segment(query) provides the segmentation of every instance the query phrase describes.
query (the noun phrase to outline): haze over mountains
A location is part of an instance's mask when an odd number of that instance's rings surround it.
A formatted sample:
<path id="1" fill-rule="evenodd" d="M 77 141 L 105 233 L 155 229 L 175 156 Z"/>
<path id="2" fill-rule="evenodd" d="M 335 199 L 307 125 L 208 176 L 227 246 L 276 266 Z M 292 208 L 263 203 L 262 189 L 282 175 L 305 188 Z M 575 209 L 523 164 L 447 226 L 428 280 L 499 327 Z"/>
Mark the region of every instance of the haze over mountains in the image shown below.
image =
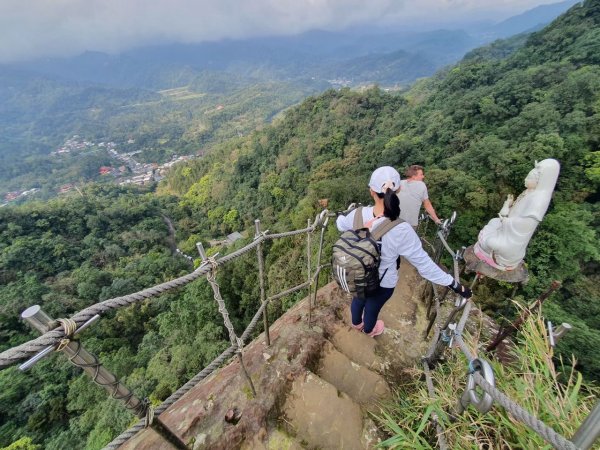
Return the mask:
<path id="1" fill-rule="evenodd" d="M 162 89 L 180 86 L 188 80 L 191 74 L 203 71 L 227 71 L 246 77 L 306 80 L 331 80 L 341 78 L 346 84 L 375 83 L 386 85 L 405 85 L 420 77 L 431 75 L 436 70 L 459 59 L 469 50 L 497 39 L 537 29 L 548 23 L 578 1 L 570 0 L 558 3 L 540 6 L 496 24 L 468 23 L 454 29 L 443 29 L 420 32 L 379 28 L 356 28 L 338 32 L 316 30 L 293 36 L 276 36 L 239 40 L 227 40 L 194 44 L 172 44 L 139 48 L 116 55 L 90 51 L 74 58 L 54 58 L 4 66 L 46 76 L 56 76 L 68 80 L 106 84 L 117 87 L 141 87 L 151 89 Z"/>

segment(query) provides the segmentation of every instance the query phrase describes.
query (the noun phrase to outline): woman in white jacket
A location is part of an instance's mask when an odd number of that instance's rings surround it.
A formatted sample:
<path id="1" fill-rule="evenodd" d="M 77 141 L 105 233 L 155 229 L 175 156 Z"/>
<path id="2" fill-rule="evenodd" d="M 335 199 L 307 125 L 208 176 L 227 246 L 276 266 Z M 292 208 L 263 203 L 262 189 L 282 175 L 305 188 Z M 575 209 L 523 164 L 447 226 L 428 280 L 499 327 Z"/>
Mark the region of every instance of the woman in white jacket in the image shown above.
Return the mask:
<path id="1" fill-rule="evenodd" d="M 373 296 L 366 298 L 354 297 L 351 304 L 352 324 L 354 328 L 371 336 L 380 335 L 384 329 L 383 321 L 377 319 L 381 308 L 392 295 L 398 280 L 398 273 L 396 263 L 400 256 L 405 257 L 417 270 L 422 277 L 436 284 L 447 286 L 466 298 L 470 298 L 472 294 L 470 289 L 454 281 L 453 277 L 439 268 L 422 248 L 421 242 L 415 231 L 409 223 L 402 222 L 386 233 L 380 241 L 381 255 L 379 268 L 380 286 Z M 363 222 L 365 228 L 374 229 L 387 217 L 392 221 L 399 217 L 400 211 L 398 196 L 396 194 L 400 186 L 400 176 L 394 168 L 387 166 L 376 169 L 373 173 L 369 183 L 370 193 L 376 205 L 362 208 Z M 354 210 L 346 216 L 339 216 L 336 223 L 340 232 L 353 229 L 354 216 L 358 210 Z"/>

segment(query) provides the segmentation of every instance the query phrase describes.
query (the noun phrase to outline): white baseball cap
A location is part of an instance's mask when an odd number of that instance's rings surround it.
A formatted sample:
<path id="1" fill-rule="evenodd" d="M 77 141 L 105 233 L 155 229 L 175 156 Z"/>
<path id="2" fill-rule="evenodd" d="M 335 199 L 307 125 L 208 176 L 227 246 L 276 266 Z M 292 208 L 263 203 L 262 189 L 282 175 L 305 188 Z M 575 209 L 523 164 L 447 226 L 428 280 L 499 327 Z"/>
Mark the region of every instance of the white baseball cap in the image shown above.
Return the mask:
<path id="1" fill-rule="evenodd" d="M 383 166 L 376 169 L 372 174 L 369 182 L 369 186 L 374 192 L 379 193 L 384 192 L 384 185 L 389 182 L 391 183 L 391 189 L 396 192 L 400 187 L 400 181 L 401 179 L 399 173 L 393 167 L 387 166 Z"/>

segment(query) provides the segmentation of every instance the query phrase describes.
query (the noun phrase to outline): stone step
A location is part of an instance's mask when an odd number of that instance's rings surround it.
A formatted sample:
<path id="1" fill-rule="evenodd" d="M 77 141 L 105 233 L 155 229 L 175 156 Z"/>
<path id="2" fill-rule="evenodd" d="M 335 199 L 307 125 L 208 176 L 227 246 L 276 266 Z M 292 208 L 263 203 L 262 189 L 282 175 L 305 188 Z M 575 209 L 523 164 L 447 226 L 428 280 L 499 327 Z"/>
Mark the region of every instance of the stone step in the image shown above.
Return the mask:
<path id="1" fill-rule="evenodd" d="M 337 328 L 329 340 L 334 345 L 337 350 L 345 355 L 354 362 L 362 366 L 379 373 L 383 373 L 386 369 L 386 365 L 383 359 L 375 353 L 375 349 L 377 345 L 377 341 L 382 338 L 383 334 L 374 338 L 356 330 L 349 326 L 343 325 Z"/>
<path id="2" fill-rule="evenodd" d="M 386 382 L 382 376 L 356 363 L 337 350 L 331 343 L 327 342 L 323 350 L 322 356 L 316 373 L 320 377 L 334 386 L 339 390 L 347 394 L 355 401 L 360 404 L 368 410 L 375 411 L 378 409 L 378 402 L 391 396 L 391 392 Z"/>
<path id="3" fill-rule="evenodd" d="M 346 394 L 339 391 L 336 387 L 309 371 L 300 374 L 293 382 L 291 390 L 286 399 L 283 409 L 284 418 L 283 423 L 288 427 L 291 434 L 295 435 L 296 439 L 308 448 L 326 450 L 363 450 L 369 447 L 373 440 L 371 427 L 364 425 L 360 406 Z"/>
<path id="4" fill-rule="evenodd" d="M 245 442 L 241 445 L 240 450 L 303 450 L 304 448 L 296 439 L 288 434 L 284 431 L 279 429 L 274 429 L 261 435 L 256 435 L 253 440 Z"/>

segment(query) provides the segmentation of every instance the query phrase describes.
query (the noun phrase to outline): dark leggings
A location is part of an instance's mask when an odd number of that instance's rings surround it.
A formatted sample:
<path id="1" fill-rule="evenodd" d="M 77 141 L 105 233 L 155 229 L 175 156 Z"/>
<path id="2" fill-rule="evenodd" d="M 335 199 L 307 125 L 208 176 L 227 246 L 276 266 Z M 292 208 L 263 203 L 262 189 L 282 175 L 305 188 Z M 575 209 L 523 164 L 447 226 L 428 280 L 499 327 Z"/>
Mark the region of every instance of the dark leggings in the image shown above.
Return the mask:
<path id="1" fill-rule="evenodd" d="M 375 294 L 373 296 L 365 298 L 353 298 L 351 306 L 352 322 L 354 325 L 358 325 L 362 322 L 364 322 L 364 332 L 369 333 L 372 331 L 376 323 L 378 315 L 381 309 L 394 292 L 394 288 L 389 288 L 379 287 Z"/>

